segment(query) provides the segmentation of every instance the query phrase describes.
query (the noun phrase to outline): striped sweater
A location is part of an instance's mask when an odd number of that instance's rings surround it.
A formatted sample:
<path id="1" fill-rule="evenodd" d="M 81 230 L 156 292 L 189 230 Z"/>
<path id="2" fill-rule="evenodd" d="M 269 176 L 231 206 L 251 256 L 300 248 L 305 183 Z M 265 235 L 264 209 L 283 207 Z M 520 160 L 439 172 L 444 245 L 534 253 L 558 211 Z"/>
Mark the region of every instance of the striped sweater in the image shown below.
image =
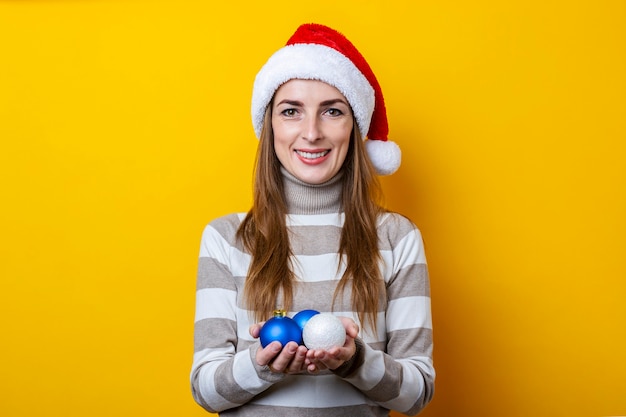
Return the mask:
<path id="1" fill-rule="evenodd" d="M 416 227 L 405 217 L 392 213 L 382 214 L 378 225 L 379 247 L 383 261 L 380 266 L 387 288 L 377 318 L 377 333 L 364 329 L 351 307 L 349 285 L 341 298 L 331 303 L 336 285 L 345 269 L 343 260 L 338 254 L 339 240 L 344 217 L 340 211 L 341 175 L 327 183 L 316 186 L 302 183 L 285 172 L 285 192 L 289 210 L 287 222 L 294 258 L 292 263 L 298 282 L 294 290 L 293 309 L 288 315 L 304 309 L 313 309 L 353 318 L 362 329 L 357 340 L 357 353 L 351 365 L 313 375 L 309 374 L 289 375 L 272 373 L 267 366 L 259 366 L 254 359 L 260 342 L 249 335 L 251 316 L 243 305 L 243 288 L 251 257 L 236 238 L 236 232 L 245 214 L 233 214 L 213 220 L 204 230 L 201 243 L 197 282 L 194 348 L 191 383 L 194 398 L 205 410 L 225 416 L 312 416 L 336 417 L 343 416 L 388 416 L 391 409 L 414 416 L 429 402 L 433 395 L 435 374 L 432 362 L 432 331 L 428 274 L 421 236 Z"/>

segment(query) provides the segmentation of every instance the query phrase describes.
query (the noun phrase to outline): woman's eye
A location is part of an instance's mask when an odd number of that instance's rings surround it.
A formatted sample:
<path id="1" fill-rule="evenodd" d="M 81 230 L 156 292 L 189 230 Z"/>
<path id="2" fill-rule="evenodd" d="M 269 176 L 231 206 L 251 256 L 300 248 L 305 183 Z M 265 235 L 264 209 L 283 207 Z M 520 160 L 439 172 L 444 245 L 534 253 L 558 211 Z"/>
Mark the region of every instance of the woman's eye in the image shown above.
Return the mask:
<path id="1" fill-rule="evenodd" d="M 328 114 L 331 116 L 339 116 L 343 114 L 341 111 L 341 110 L 335 108 L 331 108 L 327 110 L 327 114 Z"/>
<path id="2" fill-rule="evenodd" d="M 288 117 L 292 117 L 296 115 L 297 113 L 296 109 L 290 108 L 282 111 L 281 114 Z"/>

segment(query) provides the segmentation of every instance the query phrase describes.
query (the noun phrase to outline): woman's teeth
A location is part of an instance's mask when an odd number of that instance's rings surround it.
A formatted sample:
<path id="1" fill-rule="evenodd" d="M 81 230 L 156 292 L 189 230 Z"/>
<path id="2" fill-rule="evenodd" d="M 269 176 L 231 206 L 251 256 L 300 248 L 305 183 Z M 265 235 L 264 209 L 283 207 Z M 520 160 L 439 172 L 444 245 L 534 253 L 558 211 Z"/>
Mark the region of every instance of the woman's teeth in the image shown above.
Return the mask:
<path id="1" fill-rule="evenodd" d="M 314 153 L 301 151 L 297 150 L 297 154 L 307 159 L 314 159 L 322 157 L 329 153 L 330 151 L 328 150 Z"/>

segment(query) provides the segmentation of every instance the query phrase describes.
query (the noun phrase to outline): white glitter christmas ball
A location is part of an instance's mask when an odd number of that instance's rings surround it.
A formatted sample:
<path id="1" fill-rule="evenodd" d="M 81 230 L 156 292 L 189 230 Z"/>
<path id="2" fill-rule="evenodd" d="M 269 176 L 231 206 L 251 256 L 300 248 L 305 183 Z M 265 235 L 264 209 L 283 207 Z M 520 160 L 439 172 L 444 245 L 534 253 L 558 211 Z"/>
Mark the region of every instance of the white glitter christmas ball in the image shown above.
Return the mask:
<path id="1" fill-rule="evenodd" d="M 336 346 L 340 347 L 344 345 L 346 337 L 345 329 L 340 319 L 329 313 L 321 313 L 313 316 L 308 320 L 303 330 L 303 339 L 305 346 L 309 349 L 319 349 L 328 350 Z"/>

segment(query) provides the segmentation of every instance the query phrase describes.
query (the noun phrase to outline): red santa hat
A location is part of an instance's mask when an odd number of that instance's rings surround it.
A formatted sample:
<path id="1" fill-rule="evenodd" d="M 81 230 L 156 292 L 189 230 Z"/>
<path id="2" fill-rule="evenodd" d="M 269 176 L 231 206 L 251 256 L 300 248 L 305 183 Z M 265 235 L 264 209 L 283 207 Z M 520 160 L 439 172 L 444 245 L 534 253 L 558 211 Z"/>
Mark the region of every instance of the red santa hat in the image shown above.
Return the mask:
<path id="1" fill-rule="evenodd" d="M 342 34 L 328 27 L 317 24 L 304 24 L 297 29 L 285 46 L 273 54 L 257 74 L 254 84 L 252 98 L 252 120 L 256 135 L 260 138 L 265 111 L 276 91 L 281 85 L 292 79 L 306 79 L 322 81 L 335 87 L 345 96 L 351 107 L 363 139 L 370 159 L 378 174 L 387 175 L 394 173 L 400 167 L 401 155 L 399 147 L 394 142 L 388 141 L 388 126 L 385 106 L 381 88 L 373 72 L 365 59 L 351 42 Z"/>

